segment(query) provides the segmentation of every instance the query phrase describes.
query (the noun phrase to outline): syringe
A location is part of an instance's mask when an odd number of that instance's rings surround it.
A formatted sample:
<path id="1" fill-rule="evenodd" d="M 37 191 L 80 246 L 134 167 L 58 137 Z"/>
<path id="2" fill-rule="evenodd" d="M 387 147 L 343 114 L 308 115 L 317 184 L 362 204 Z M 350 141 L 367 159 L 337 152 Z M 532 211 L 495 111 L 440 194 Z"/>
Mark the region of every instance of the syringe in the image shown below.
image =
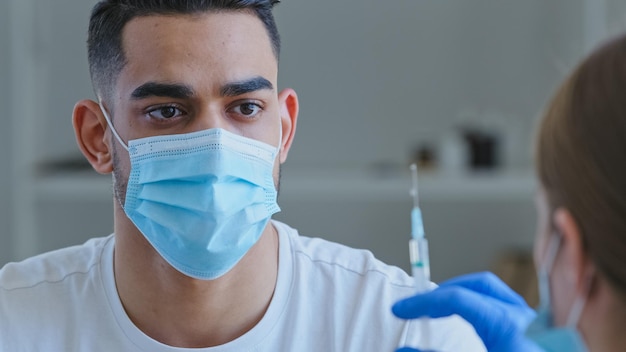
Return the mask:
<path id="1" fill-rule="evenodd" d="M 412 238 L 409 243 L 410 258 L 412 273 L 418 293 L 424 292 L 430 290 L 430 271 L 428 242 L 425 236 L 422 215 L 419 205 L 418 183 L 417 172 L 417 165 L 413 163 L 410 167 L 412 178 L 412 186 L 410 194 L 413 198 L 413 207 L 411 213 L 411 223 L 412 228 L 411 233 Z M 428 319 L 420 319 L 422 339 L 423 343 L 421 347 L 424 350 L 429 350 L 430 346 L 430 329 Z"/>

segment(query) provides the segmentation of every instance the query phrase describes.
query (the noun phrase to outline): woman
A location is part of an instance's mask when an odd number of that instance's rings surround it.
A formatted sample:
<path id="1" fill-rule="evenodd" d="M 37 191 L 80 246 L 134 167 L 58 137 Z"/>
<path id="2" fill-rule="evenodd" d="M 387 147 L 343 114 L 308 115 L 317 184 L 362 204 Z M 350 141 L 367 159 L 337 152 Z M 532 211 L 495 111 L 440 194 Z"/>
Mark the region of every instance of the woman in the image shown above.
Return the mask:
<path id="1" fill-rule="evenodd" d="M 443 283 L 436 290 L 398 302 L 393 308 L 393 313 L 402 318 L 435 317 L 460 314 L 474 326 L 489 351 L 626 351 L 626 334 L 622 332 L 626 324 L 626 36 L 621 36 L 603 46 L 590 55 L 571 75 L 560 88 L 550 104 L 540 126 L 536 150 L 536 167 L 541 187 L 537 194 L 538 225 L 535 246 L 535 260 L 538 270 L 541 304 L 537 315 L 526 305 L 525 301 L 490 273 L 469 274 Z M 405 347 L 401 351 L 416 351 Z"/>

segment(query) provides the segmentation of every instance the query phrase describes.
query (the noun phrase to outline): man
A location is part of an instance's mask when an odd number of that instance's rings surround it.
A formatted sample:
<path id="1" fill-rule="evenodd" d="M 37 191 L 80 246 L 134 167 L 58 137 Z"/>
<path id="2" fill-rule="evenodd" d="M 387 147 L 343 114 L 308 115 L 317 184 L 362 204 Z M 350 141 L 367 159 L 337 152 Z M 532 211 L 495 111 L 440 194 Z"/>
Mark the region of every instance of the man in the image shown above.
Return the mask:
<path id="1" fill-rule="evenodd" d="M 0 273 L 0 350 L 93 351 L 180 351 L 186 348 L 205 348 L 210 351 L 391 351 L 402 345 L 420 345 L 421 339 L 417 324 L 394 318 L 390 310 L 392 303 L 413 293 L 412 281 L 402 270 L 382 264 L 365 251 L 358 251 L 318 239 L 303 238 L 285 224 L 269 220 L 277 210 L 278 166 L 285 161 L 294 137 L 298 112 L 298 98 L 291 88 L 277 93 L 279 39 L 271 11 L 275 0 L 160 1 L 138 0 L 105 0 L 95 6 L 90 22 L 88 47 L 91 76 L 98 101 L 84 100 L 75 105 L 73 120 L 79 148 L 97 172 L 114 174 L 114 235 L 5 266 Z M 482 350 L 482 345 L 470 326 L 458 318 L 431 322 L 433 347 L 446 351 Z"/>

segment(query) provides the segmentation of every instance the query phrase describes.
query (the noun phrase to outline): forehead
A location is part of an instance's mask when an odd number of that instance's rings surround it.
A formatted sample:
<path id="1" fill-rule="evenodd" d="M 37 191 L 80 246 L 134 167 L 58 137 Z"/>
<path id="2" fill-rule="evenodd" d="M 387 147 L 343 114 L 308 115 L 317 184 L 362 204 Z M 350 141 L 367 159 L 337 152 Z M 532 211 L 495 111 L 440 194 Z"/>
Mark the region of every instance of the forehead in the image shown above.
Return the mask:
<path id="1" fill-rule="evenodd" d="M 276 86 L 277 72 L 277 60 L 274 55 L 269 37 L 263 24 L 253 13 L 245 11 L 221 11 L 189 15 L 161 15 L 137 17 L 130 21 L 125 27 L 122 33 L 122 44 L 126 61 L 117 84 L 118 92 L 123 99 L 124 89 L 133 89 L 132 85 L 138 86 L 148 81 L 163 81 L 184 83 L 197 88 L 212 89 L 224 82 L 241 80 L 253 76 L 260 76 L 266 78 Z"/>

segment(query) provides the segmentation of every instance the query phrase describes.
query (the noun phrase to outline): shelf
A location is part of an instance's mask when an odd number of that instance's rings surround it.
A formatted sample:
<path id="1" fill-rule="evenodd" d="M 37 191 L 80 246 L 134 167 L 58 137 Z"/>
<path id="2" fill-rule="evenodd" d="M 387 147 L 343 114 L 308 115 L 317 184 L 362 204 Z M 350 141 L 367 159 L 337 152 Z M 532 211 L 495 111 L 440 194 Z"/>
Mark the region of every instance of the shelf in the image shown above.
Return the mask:
<path id="1" fill-rule="evenodd" d="M 411 181 L 408 174 L 404 175 L 380 175 L 356 170 L 341 172 L 333 172 L 327 170 L 320 172 L 305 173 L 301 171 L 295 171 L 283 174 L 281 185 L 281 198 L 302 197 L 317 199 L 321 198 L 336 199 L 395 201 L 410 201 L 409 191 L 411 186 Z M 419 175 L 419 192 L 420 200 L 433 201 L 465 201 L 479 200 L 488 201 L 525 200 L 532 199 L 536 187 L 533 173 L 529 171 L 523 172 L 499 172 L 452 174 L 444 174 L 433 172 L 425 172 Z"/>
<path id="2" fill-rule="evenodd" d="M 389 175 L 380 175 L 359 170 L 337 170 L 329 169 L 299 170 L 283 171 L 281 179 L 280 198 L 284 200 L 352 200 L 375 201 L 410 201 L 409 191 L 410 187 L 410 180 L 409 176 Z M 419 185 L 420 199 L 428 201 L 485 201 L 530 200 L 534 194 L 536 185 L 532 171 L 523 172 L 503 172 L 452 174 L 424 173 L 420 175 Z M 86 172 L 77 172 L 60 173 L 38 178 L 35 187 L 37 200 L 110 201 L 112 194 L 111 177 Z"/>
<path id="3" fill-rule="evenodd" d="M 112 180 L 110 175 L 99 175 L 92 171 L 75 171 L 73 172 L 61 172 L 36 178 L 35 191 L 35 197 L 37 200 L 84 201 L 110 201 L 112 198 Z"/>

